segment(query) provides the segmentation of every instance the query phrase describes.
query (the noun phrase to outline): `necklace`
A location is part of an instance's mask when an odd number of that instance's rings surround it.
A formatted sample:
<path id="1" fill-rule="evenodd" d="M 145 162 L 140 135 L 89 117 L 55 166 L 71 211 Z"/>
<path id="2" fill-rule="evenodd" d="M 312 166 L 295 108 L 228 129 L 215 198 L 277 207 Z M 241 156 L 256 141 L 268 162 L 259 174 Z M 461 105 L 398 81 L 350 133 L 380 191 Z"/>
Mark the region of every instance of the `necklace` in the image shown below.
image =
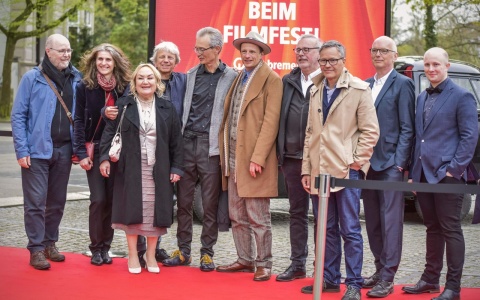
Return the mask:
<path id="1" fill-rule="evenodd" d="M 154 97 L 153 96 L 151 100 L 146 101 L 142 100 L 138 97 L 134 97 L 139 105 L 139 110 L 141 114 L 140 117 L 140 122 L 143 122 L 143 127 L 140 131 L 140 134 L 143 139 L 142 143 L 142 147 L 146 147 L 147 137 L 148 132 L 151 130 L 154 124 L 154 116 L 152 112 L 153 110 Z"/>
<path id="2" fill-rule="evenodd" d="M 140 104 L 142 111 L 142 113 L 147 114 L 147 112 L 149 116 L 154 101 L 154 97 L 153 96 L 151 100 L 143 100 L 138 97 L 135 97 L 139 104 Z"/>
<path id="3" fill-rule="evenodd" d="M 152 103 L 154 99 L 155 98 L 153 98 L 149 100 L 143 100 L 137 97 L 137 99 L 139 102 L 147 104 L 148 103 Z"/>

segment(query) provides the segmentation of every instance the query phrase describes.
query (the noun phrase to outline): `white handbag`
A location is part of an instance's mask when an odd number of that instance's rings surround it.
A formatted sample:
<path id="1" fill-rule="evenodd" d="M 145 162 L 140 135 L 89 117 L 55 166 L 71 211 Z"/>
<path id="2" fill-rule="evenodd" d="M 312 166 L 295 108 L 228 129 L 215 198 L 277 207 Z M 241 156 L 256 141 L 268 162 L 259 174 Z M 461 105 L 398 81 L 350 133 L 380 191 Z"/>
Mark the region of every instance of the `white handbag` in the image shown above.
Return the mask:
<path id="1" fill-rule="evenodd" d="M 113 162 L 117 162 L 119 160 L 121 152 L 122 146 L 121 128 L 124 116 L 127 106 L 126 104 L 122 112 L 121 118 L 119 123 L 115 134 L 112 140 L 109 152 L 109 156 L 111 161 Z"/>

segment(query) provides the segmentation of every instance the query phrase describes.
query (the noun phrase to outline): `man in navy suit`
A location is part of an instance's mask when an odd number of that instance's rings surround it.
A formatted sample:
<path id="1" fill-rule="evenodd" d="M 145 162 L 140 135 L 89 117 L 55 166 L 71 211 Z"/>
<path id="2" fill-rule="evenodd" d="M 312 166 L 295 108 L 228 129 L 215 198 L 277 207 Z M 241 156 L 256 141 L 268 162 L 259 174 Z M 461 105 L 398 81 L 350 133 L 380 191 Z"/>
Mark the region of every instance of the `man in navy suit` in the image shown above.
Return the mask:
<path id="1" fill-rule="evenodd" d="M 374 149 L 370 162 L 371 164 L 367 174 L 367 179 L 372 180 L 395 181 L 403 181 L 403 171 L 407 169 L 413 143 L 414 131 L 414 114 L 415 98 L 413 81 L 407 77 L 397 73 L 394 69 L 394 63 L 398 56 L 395 42 L 390 37 L 382 36 L 374 41 L 370 50 L 372 62 L 376 70 L 376 75 L 366 80 L 370 85 L 380 128 L 380 137 Z M 363 190 L 363 198 L 366 226 L 370 248 L 374 257 L 376 272 L 364 281 L 363 288 L 374 288 L 366 293 L 371 297 L 385 297 L 393 292 L 393 281 L 401 259 L 404 209 L 404 203 L 403 192 L 393 191 Z"/>
<path id="2" fill-rule="evenodd" d="M 425 75 L 432 85 L 418 96 L 415 121 L 415 128 L 416 138 L 411 177 L 413 181 L 434 184 L 465 184 L 466 176 L 466 169 L 473 156 L 478 137 L 478 131 L 476 103 L 472 94 L 454 83 L 448 76 L 447 72 L 450 65 L 447 52 L 443 49 L 435 47 L 428 50 L 424 56 L 424 65 Z M 435 300 L 453 300 L 460 299 L 460 287 L 465 254 L 465 244 L 461 224 L 461 213 L 463 194 L 420 193 L 416 194 L 422 211 L 426 228 L 426 265 L 420 280 L 413 286 L 406 286 L 402 289 L 407 293 L 414 294 L 439 291 L 439 280 L 441 271 L 443 267 L 443 258 L 446 247 L 447 271 L 445 289 Z"/>

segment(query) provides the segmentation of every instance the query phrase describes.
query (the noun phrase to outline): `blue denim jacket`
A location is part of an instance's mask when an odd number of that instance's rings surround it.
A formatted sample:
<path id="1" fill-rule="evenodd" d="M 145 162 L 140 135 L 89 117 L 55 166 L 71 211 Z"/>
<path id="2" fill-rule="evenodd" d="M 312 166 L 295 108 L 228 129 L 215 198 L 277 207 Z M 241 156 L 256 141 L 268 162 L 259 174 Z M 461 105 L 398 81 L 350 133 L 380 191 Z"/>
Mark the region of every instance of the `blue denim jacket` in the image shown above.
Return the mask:
<path id="1" fill-rule="evenodd" d="M 176 110 L 180 120 L 182 119 L 183 111 L 183 102 L 186 90 L 186 74 L 176 72 L 172 72 L 172 77 L 169 83 L 171 91 L 171 96 L 170 96 L 172 104 L 173 104 Z"/>
<path id="2" fill-rule="evenodd" d="M 56 96 L 46 81 L 38 67 L 35 67 L 24 75 L 21 79 L 12 109 L 11 115 L 12 133 L 17 159 L 29 156 L 32 158 L 45 159 L 50 159 L 53 152 L 53 143 L 51 137 L 51 126 L 55 111 L 57 105 L 61 105 Z M 71 112 L 73 117 L 75 111 L 75 95 L 77 83 L 81 80 L 81 74 L 76 68 L 72 67 L 74 76 L 71 82 L 73 89 L 73 106 Z M 70 127 L 71 136 L 73 137 L 73 126 Z"/>

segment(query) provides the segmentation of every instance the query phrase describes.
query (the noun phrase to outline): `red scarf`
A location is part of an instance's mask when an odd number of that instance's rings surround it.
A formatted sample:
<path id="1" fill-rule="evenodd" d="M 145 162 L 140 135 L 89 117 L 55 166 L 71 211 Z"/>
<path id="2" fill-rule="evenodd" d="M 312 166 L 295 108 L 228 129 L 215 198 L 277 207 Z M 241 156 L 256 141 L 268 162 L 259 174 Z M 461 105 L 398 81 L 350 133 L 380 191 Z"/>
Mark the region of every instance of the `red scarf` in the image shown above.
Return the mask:
<path id="1" fill-rule="evenodd" d="M 113 106 L 114 104 L 114 100 L 113 96 L 111 92 L 116 86 L 116 80 L 114 76 L 111 76 L 110 82 L 101 74 L 97 72 L 97 79 L 98 83 L 102 89 L 104 89 L 106 93 L 106 106 Z"/>
<path id="2" fill-rule="evenodd" d="M 101 74 L 97 72 L 97 80 L 99 85 L 107 92 L 109 92 L 113 90 L 116 86 L 116 80 L 114 76 L 111 76 L 111 78 L 109 81 Z"/>

